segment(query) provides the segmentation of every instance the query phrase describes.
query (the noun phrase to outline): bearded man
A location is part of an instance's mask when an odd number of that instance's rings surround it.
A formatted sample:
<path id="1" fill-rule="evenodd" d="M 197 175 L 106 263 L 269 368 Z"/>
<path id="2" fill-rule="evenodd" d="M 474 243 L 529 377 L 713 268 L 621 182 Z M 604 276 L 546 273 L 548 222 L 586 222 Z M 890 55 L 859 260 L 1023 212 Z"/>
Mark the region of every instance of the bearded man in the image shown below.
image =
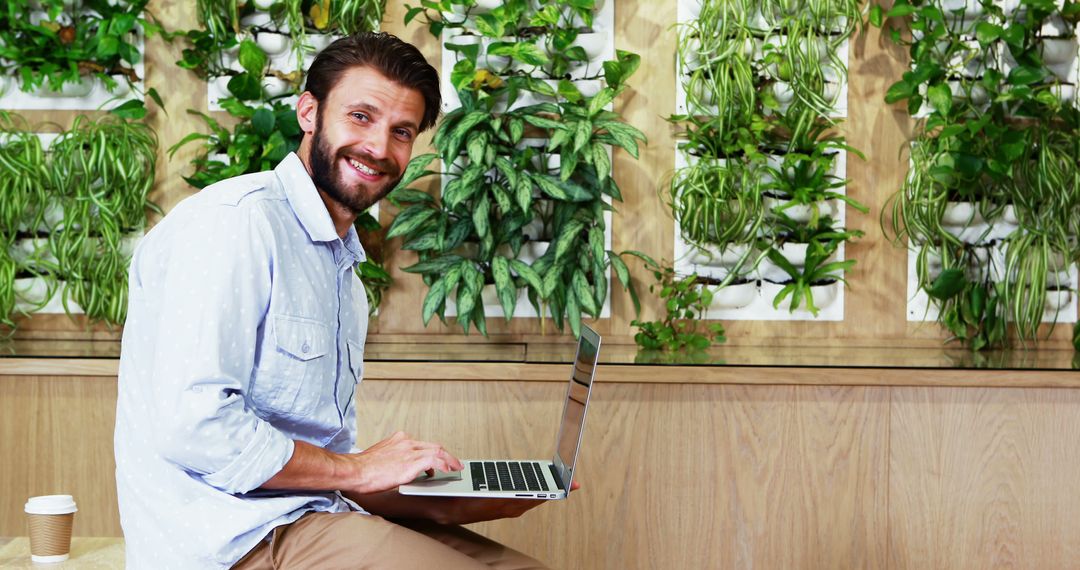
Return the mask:
<path id="1" fill-rule="evenodd" d="M 129 568 L 414 568 L 539 567 L 537 561 L 454 525 L 519 515 L 540 501 L 404 497 L 395 489 L 428 470 L 461 470 L 461 462 L 438 444 L 416 440 L 400 432 L 363 450 L 356 448 L 356 386 L 362 378 L 368 311 L 364 289 L 352 268 L 366 256 L 352 226 L 356 216 L 384 197 L 402 176 L 418 134 L 434 125 L 440 104 L 438 75 L 416 48 L 388 34 L 363 33 L 338 40 L 314 58 L 296 113 L 304 135 L 297 153 L 288 155 L 274 170 L 221 181 L 184 200 L 147 234 L 134 256 L 130 272 L 130 305 L 123 337 L 115 441 L 119 504 Z"/>

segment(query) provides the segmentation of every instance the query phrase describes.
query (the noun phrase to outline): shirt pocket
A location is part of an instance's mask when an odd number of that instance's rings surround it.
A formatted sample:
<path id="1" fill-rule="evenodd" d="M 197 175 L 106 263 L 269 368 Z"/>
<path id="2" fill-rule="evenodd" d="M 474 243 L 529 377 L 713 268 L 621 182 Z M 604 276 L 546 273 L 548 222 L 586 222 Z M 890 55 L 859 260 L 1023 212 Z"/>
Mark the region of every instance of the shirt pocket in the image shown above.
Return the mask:
<path id="1" fill-rule="evenodd" d="M 346 418 L 349 405 L 353 403 L 358 383 L 362 380 L 363 374 L 363 361 L 364 349 L 362 344 L 355 342 L 351 340 L 347 340 L 348 360 L 348 365 L 349 373 L 339 385 L 338 400 L 338 409 L 343 420 Z"/>
<path id="2" fill-rule="evenodd" d="M 262 364 L 256 376 L 252 390 L 252 398 L 260 411 L 272 417 L 298 417 L 310 415 L 321 398 L 324 383 L 333 379 L 334 359 L 328 356 L 333 345 L 329 327 L 321 322 L 306 318 L 281 315 L 272 315 L 273 352 L 264 355 Z"/>

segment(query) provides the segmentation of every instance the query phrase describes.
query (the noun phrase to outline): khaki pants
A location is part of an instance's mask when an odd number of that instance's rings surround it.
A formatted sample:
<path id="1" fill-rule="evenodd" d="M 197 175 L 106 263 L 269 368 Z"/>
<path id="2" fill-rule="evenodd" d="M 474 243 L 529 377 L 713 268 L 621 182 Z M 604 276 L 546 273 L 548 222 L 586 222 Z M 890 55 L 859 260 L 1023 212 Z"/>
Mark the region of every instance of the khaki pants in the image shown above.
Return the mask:
<path id="1" fill-rule="evenodd" d="M 459 526 L 444 526 L 422 521 L 404 521 L 401 525 L 378 516 L 350 512 L 346 513 L 309 513 L 291 524 L 275 528 L 270 542 L 263 542 L 232 567 L 239 570 L 289 569 L 393 569 L 436 568 L 440 570 L 494 568 L 510 570 L 547 568 L 542 564 L 527 556 Z"/>

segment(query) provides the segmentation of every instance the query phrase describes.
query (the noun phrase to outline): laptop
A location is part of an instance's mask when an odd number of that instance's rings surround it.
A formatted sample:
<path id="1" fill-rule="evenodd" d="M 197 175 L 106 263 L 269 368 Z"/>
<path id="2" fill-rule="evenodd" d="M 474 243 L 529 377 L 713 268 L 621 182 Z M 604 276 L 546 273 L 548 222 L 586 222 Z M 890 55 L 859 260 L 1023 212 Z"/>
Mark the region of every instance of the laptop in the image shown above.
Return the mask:
<path id="1" fill-rule="evenodd" d="M 423 475 L 410 483 L 399 487 L 399 493 L 407 495 L 534 499 L 538 500 L 565 499 L 570 488 L 581 442 L 585 418 L 594 380 L 601 339 L 598 334 L 583 324 L 567 390 L 566 398 L 553 456 L 550 460 L 518 460 L 496 459 L 462 460 L 464 470 L 457 472 L 445 473 L 437 471 L 431 476 Z"/>

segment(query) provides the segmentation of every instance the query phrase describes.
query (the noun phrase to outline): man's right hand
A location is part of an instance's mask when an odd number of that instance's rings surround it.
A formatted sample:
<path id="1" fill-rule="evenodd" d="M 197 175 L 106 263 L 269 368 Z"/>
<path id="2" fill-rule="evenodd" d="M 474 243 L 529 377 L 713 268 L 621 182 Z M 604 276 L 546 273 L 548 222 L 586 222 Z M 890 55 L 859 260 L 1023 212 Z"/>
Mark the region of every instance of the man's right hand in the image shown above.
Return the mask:
<path id="1" fill-rule="evenodd" d="M 403 432 L 399 431 L 389 437 L 373 445 L 360 453 L 341 456 L 343 460 L 352 464 L 355 475 L 344 479 L 341 483 L 341 490 L 363 494 L 375 493 L 392 489 L 412 481 L 422 473 L 431 474 L 434 470 L 447 471 L 460 471 L 464 466 L 459 460 L 444 449 L 440 444 L 415 440 Z"/>
<path id="2" fill-rule="evenodd" d="M 391 490 L 414 479 L 422 473 L 434 470 L 457 471 L 463 468 L 462 463 L 443 448 L 440 444 L 415 440 L 403 432 L 398 432 L 357 454 L 337 454 L 299 440 L 295 441 L 293 455 L 282 469 L 273 477 L 260 486 L 264 489 L 337 490 L 359 494 L 368 494 Z"/>

